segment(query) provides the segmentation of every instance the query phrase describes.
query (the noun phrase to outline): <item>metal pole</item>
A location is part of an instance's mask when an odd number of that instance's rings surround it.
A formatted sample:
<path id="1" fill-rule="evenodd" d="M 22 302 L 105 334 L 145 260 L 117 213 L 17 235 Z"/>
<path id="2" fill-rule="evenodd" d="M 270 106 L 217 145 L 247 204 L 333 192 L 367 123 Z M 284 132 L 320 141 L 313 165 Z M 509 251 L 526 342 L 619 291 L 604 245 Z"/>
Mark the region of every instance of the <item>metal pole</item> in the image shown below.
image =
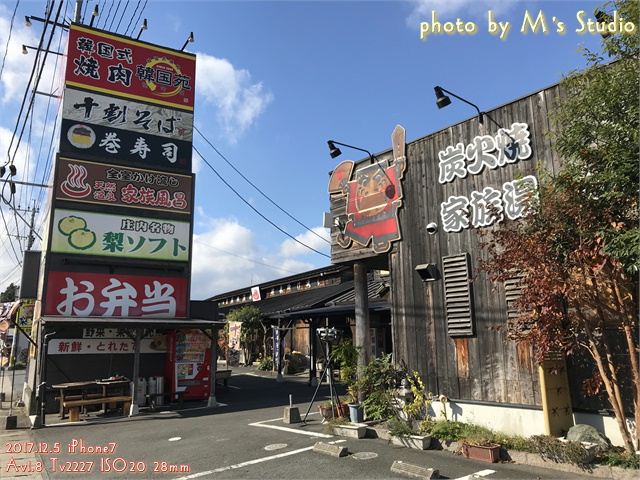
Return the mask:
<path id="1" fill-rule="evenodd" d="M 140 355 L 140 345 L 142 334 L 142 330 L 139 326 L 135 329 L 134 350 L 133 381 L 133 391 L 131 391 L 132 401 L 130 409 L 129 416 L 134 416 L 139 413 L 138 402 L 138 389 L 139 377 Z"/>
<path id="2" fill-rule="evenodd" d="M 369 313 L 368 302 L 368 293 L 367 270 L 362 262 L 357 262 L 353 264 L 354 278 L 355 308 L 355 343 L 357 347 L 362 347 L 359 349 L 358 366 L 358 376 L 360 379 L 362 369 L 369 363 L 370 357 Z M 359 398 L 362 402 L 365 398 Z"/>
<path id="3" fill-rule="evenodd" d="M 76 0 L 76 6 L 74 14 L 74 22 L 79 23 L 81 18 L 81 12 L 83 4 L 83 0 Z"/>
<path id="4" fill-rule="evenodd" d="M 211 344 L 211 348 L 210 383 L 210 392 L 207 407 L 216 407 L 218 406 L 216 398 L 216 383 L 217 361 L 217 352 L 218 328 L 212 330 Z"/>

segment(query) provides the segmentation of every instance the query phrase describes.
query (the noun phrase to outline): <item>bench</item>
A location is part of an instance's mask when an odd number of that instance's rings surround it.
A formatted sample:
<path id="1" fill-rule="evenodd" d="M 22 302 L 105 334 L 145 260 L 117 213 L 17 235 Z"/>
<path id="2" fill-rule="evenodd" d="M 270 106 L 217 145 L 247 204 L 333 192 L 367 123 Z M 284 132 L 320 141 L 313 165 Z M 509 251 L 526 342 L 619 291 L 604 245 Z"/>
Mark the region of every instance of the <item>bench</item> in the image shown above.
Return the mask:
<path id="1" fill-rule="evenodd" d="M 156 399 L 159 397 L 169 397 L 178 396 L 178 402 L 179 408 L 182 408 L 186 391 L 177 391 L 175 392 L 167 392 L 146 394 L 145 396 L 152 411 L 155 411 L 157 406 L 156 403 Z"/>
<path id="2" fill-rule="evenodd" d="M 216 370 L 216 381 L 218 380 L 222 380 L 225 387 L 228 386 L 228 380 L 231 376 L 231 371 L 232 370 L 229 369 L 225 370 Z"/>
<path id="3" fill-rule="evenodd" d="M 122 403 L 123 415 L 126 415 L 131 405 L 131 396 L 108 396 L 110 397 L 92 398 L 93 399 L 78 400 L 64 401 L 63 406 L 69 409 L 69 422 L 79 421 L 80 407 L 102 404 L 105 410 L 107 404 L 113 404 Z"/>

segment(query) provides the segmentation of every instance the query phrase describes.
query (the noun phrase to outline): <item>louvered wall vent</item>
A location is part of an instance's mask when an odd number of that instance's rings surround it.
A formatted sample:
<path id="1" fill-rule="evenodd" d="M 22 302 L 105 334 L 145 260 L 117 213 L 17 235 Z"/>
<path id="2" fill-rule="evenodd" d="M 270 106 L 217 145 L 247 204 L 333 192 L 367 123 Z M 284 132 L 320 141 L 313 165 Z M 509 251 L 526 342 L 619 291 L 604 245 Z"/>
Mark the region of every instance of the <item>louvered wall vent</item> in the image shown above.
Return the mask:
<path id="1" fill-rule="evenodd" d="M 470 280 L 470 274 L 469 257 L 467 253 L 453 256 L 443 257 L 443 270 L 445 298 L 447 322 L 447 331 L 450 336 L 470 336 L 474 334 L 473 308 L 472 291 Z"/>

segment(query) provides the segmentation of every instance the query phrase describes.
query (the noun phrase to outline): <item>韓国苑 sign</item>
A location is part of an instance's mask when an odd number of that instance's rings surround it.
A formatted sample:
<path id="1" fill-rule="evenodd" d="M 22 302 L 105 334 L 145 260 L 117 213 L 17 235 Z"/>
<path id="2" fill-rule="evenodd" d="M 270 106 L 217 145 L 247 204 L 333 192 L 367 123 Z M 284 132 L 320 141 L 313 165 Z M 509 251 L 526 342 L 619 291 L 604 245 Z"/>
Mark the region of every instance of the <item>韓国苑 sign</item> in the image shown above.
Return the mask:
<path id="1" fill-rule="evenodd" d="M 92 273 L 48 271 L 46 298 L 43 315 L 73 317 L 133 317 L 166 318 L 185 318 L 188 299 L 188 283 L 186 278 L 147 276 L 97 274 Z"/>
<path id="2" fill-rule="evenodd" d="M 191 175 L 175 174 L 94 162 L 88 162 L 59 156 L 57 173 L 54 186 L 56 199 L 101 205 L 112 205 L 189 214 L 191 209 L 193 179 Z"/>
<path id="3" fill-rule="evenodd" d="M 68 57 L 65 77 L 67 86 L 89 89 L 97 92 L 122 96 L 127 98 L 169 106 L 186 110 L 193 110 L 195 87 L 195 55 L 165 48 L 72 23 L 69 29 Z"/>
<path id="4" fill-rule="evenodd" d="M 54 210 L 51 248 L 52 252 L 159 260 L 189 261 L 189 245 L 190 223 L 184 222 L 120 215 L 95 213 L 62 209 Z"/>

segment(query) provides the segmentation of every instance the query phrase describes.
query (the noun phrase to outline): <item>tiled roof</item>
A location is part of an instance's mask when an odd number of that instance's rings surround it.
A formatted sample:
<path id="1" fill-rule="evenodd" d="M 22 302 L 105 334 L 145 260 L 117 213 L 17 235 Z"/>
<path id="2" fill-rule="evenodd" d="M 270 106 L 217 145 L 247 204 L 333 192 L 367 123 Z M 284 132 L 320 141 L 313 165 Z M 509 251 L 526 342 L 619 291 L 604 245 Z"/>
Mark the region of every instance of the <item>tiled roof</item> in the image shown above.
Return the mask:
<path id="1" fill-rule="evenodd" d="M 222 314 L 226 314 L 232 310 L 248 304 L 258 307 L 263 315 L 268 316 L 274 316 L 287 313 L 292 313 L 298 310 L 306 310 L 314 308 L 324 307 L 327 303 L 335 298 L 340 296 L 353 289 L 353 281 L 347 281 L 342 283 L 283 294 L 266 298 L 256 302 L 246 302 L 239 304 L 220 306 L 218 311 Z"/>

